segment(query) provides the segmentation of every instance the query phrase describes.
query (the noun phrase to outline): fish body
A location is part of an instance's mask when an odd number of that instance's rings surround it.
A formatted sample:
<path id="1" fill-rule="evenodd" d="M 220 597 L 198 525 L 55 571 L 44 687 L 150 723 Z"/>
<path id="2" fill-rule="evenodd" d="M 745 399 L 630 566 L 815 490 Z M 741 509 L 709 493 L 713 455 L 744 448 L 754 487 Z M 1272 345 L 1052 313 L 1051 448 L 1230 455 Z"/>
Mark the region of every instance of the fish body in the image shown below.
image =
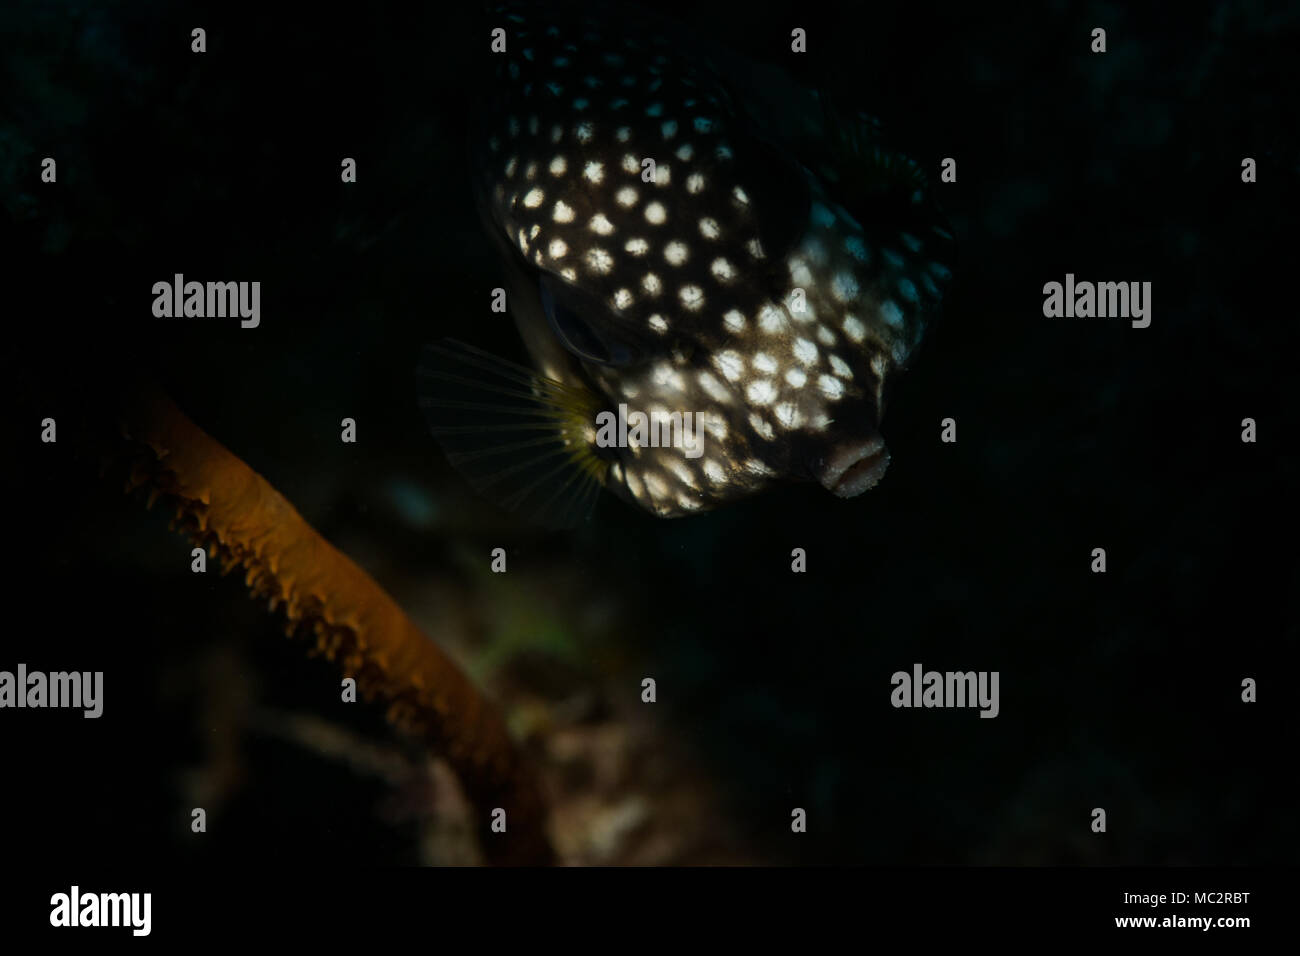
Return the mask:
<path id="1" fill-rule="evenodd" d="M 950 278 L 951 240 L 913 162 L 879 147 L 871 123 L 835 121 L 802 157 L 751 114 L 710 56 L 644 24 L 613 26 L 590 14 L 560 19 L 526 4 L 505 4 L 496 13 L 505 36 L 475 153 L 475 193 L 481 213 L 507 264 L 510 307 L 536 368 L 512 374 L 516 399 L 542 398 L 534 448 L 543 444 L 547 424 L 555 455 L 584 478 L 663 518 L 708 510 L 787 480 L 814 480 L 843 498 L 859 494 L 880 481 L 890 457 L 879 432 L 887 382 L 909 362 Z M 699 443 L 648 442 L 634 433 L 615 446 L 600 440 L 599 415 L 632 408 L 660 422 L 688 414 L 697 422 Z M 487 357 L 475 352 L 470 363 L 487 372 Z"/>

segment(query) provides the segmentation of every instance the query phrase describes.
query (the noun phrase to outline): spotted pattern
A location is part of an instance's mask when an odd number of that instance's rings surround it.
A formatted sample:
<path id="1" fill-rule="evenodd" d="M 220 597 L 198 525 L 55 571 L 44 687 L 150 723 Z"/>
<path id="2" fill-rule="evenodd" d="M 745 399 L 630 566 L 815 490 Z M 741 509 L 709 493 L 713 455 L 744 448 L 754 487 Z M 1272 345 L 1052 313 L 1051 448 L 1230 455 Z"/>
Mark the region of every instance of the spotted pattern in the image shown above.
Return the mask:
<path id="1" fill-rule="evenodd" d="M 614 34 L 592 14 L 564 24 L 539 24 L 523 6 L 502 6 L 508 53 L 498 56 L 501 77 L 485 135 L 483 164 L 490 217 L 537 269 L 575 287 L 607 311 L 584 318 L 651 344 L 645 360 L 620 368 L 574 362 L 573 381 L 597 390 L 606 402 L 697 414 L 704 439 L 704 454 L 688 458 L 680 447 L 645 446 L 605 450 L 618 456 L 610 480 L 614 488 L 656 514 L 671 516 L 713 507 L 787 476 L 806 477 L 834 444 L 864 437 L 836 430 L 840 420 L 879 419 L 886 379 L 907 363 L 951 276 L 944 260 L 951 235 L 915 222 L 862 224 L 834 201 L 815 174 L 792 163 L 794 175 L 779 183 L 755 157 L 759 142 L 708 65 L 652 33 Z M 774 223 L 792 207 L 775 190 L 805 194 L 804 219 Z M 643 176 L 647 158 L 655 162 L 652 181 Z"/>

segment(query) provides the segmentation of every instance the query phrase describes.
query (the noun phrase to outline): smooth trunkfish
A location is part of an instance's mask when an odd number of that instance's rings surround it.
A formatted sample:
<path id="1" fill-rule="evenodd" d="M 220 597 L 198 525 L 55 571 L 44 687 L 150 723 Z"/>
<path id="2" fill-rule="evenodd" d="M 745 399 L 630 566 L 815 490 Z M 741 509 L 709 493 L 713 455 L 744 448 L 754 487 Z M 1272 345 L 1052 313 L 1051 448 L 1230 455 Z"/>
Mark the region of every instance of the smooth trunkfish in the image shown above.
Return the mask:
<path id="1" fill-rule="evenodd" d="M 489 62 L 494 69 L 473 148 L 474 192 L 482 217 L 506 264 L 505 296 L 534 367 L 519 366 L 461 342 L 446 340 L 425 349 L 419 373 L 420 405 L 449 458 L 473 483 L 509 507 L 563 526 L 585 517 L 601 487 L 661 518 L 703 512 L 788 480 L 811 480 L 847 499 L 879 483 L 890 459 L 879 430 L 888 382 L 908 364 L 950 281 L 954 243 L 917 163 L 886 147 L 873 119 L 841 112 L 826 93 L 804 90 L 778 71 L 699 47 L 686 33 L 635 15 L 542 12 L 528 3 L 497 6 Z M 703 452 L 689 456 L 679 444 L 597 441 L 597 418 L 625 407 L 653 416 L 695 415 Z"/>

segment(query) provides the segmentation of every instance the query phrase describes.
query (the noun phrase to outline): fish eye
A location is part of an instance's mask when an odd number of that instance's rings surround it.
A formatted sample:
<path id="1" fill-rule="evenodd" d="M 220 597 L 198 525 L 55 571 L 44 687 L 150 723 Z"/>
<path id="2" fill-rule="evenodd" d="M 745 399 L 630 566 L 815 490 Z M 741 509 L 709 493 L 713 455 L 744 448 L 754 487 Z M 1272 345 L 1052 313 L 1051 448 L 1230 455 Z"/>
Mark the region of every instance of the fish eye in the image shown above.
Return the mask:
<path id="1" fill-rule="evenodd" d="M 565 348 L 580 357 L 601 364 L 611 364 L 612 357 L 609 351 L 591 329 L 589 325 L 569 309 L 557 304 L 550 315 L 553 330 Z"/>
<path id="2" fill-rule="evenodd" d="M 552 330 L 563 347 L 578 357 L 595 364 L 611 366 L 622 366 L 633 364 L 639 356 L 639 351 L 615 332 L 609 323 L 604 324 L 587 320 L 584 316 L 556 298 L 544 281 L 541 286 L 541 296 L 545 312 Z"/>

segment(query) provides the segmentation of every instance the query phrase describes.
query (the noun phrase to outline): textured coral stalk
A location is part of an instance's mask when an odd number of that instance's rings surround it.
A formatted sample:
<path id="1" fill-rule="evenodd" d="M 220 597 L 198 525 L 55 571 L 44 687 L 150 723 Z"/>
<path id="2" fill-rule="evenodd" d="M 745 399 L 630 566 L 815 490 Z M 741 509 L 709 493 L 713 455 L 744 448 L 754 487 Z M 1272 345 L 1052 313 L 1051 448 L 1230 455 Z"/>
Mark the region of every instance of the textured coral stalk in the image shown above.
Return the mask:
<path id="1" fill-rule="evenodd" d="M 196 425 L 169 399 L 157 394 L 134 398 L 122 410 L 119 421 L 130 467 L 129 487 L 147 487 L 151 503 L 156 496 L 175 506 L 180 527 L 198 544 L 217 554 L 227 570 L 242 566 L 251 594 L 284 611 L 288 633 L 313 637 L 321 651 L 355 679 L 362 694 L 385 702 L 389 721 L 422 739 L 432 751 L 448 759 L 475 805 L 485 856 L 495 863 L 542 864 L 554 861 L 544 830 L 544 810 L 535 779 L 511 743 L 500 713 L 477 690 L 458 666 L 415 626 L 392 599 L 367 573 L 323 539 L 267 481 Z M 507 810 L 507 833 L 490 832 L 490 812 L 497 807 Z"/>

